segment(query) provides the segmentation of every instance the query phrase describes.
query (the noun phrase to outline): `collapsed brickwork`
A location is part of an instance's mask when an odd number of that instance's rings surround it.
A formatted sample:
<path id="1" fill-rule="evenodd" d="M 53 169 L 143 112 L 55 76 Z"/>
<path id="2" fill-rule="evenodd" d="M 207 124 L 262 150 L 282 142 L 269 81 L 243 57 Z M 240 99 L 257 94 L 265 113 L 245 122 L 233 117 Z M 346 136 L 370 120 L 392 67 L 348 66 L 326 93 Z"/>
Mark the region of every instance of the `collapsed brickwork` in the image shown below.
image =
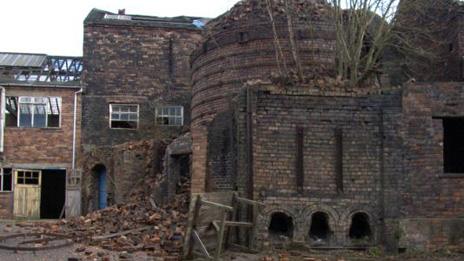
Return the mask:
<path id="1" fill-rule="evenodd" d="M 328 7 L 317 1 L 291 1 L 293 10 L 311 9 L 304 25 L 294 21 L 296 53 L 308 55 L 301 62 L 306 78 L 297 80 L 298 61 L 292 58 L 293 47 L 284 7 L 273 1 L 268 11 L 266 1 L 251 0 L 241 2 L 229 11 L 207 25 L 203 46 L 194 52 L 192 60 L 193 81 L 192 110 L 193 163 L 192 192 L 219 197 L 217 192 L 235 190 L 252 199 L 265 202 L 266 206 L 259 214 L 255 212 L 241 213 L 246 218 L 257 218 L 259 224 L 252 239 L 258 248 L 266 248 L 276 243 L 297 242 L 314 247 L 349 247 L 383 245 L 392 250 L 442 247 L 446 245 L 462 243 L 463 237 L 462 197 L 460 188 L 464 172 L 452 174 L 446 172 L 446 140 L 454 133 L 445 131 L 449 118 L 459 119 L 464 116 L 464 111 L 460 106 L 464 94 L 461 83 L 414 84 L 414 80 L 400 88 L 367 86 L 349 89 L 332 77 L 330 66 L 335 64 L 333 28 L 324 11 Z M 441 21 L 444 30 L 433 36 L 448 41 L 438 49 L 440 69 L 410 71 L 419 73 L 416 78 L 453 81 L 461 79 L 463 50 L 455 46 L 461 46 L 461 32 L 448 24 L 460 23 L 460 16 L 453 17 L 459 7 L 453 4 L 449 7 L 450 17 Z M 286 75 L 281 75 L 284 65 L 288 66 Z M 244 240 L 242 235 L 231 240 Z M 296 11 L 297 17 L 305 13 Z M 453 147 L 455 154 L 461 149 Z M 231 196 L 224 192 L 224 199 Z M 309 27 L 314 28 L 308 36 Z"/>
<path id="2" fill-rule="evenodd" d="M 140 186 L 145 179 L 155 176 L 161 173 L 162 160 L 166 146 L 163 141 L 153 139 L 133 142 L 129 142 L 113 146 L 112 148 L 105 148 L 95 149 L 89 152 L 85 155 L 83 160 L 89 163 L 84 167 L 83 172 L 88 173 L 82 177 L 82 194 L 83 196 L 82 207 L 85 213 L 91 212 L 98 209 L 97 202 L 98 196 L 98 172 L 100 168 L 105 168 L 108 180 L 107 187 L 107 199 L 108 205 L 119 204 L 124 203 L 132 191 Z"/>
<path id="3" fill-rule="evenodd" d="M 131 151 L 128 147 L 132 142 L 156 139 L 158 142 L 176 137 L 187 130 L 190 122 L 190 102 L 191 98 L 190 85 L 189 55 L 201 38 L 200 29 L 193 25 L 194 17 L 163 18 L 122 14 L 118 15 L 95 9 L 90 12 L 84 23 L 84 61 L 86 65 L 84 75 L 85 91 L 83 101 L 83 144 L 84 156 L 82 164 L 86 177 L 82 186 L 87 189 L 83 199 L 85 212 L 97 208 L 98 197 L 92 196 L 98 188 L 98 180 L 90 179 L 92 169 L 99 165 L 104 166 L 110 178 L 129 181 L 114 187 L 110 194 L 111 200 L 107 199 L 107 203 L 124 201 L 124 197 L 135 184 L 136 179 L 132 179 L 133 171 L 125 171 L 119 166 L 129 161 L 118 158 L 112 147 L 127 143 L 127 147 L 120 149 Z M 132 123 L 133 125 L 121 125 L 113 126 L 113 118 L 124 117 L 124 112 L 120 116 L 111 114 L 112 106 L 135 109 L 130 116 L 137 119 L 122 124 Z M 179 108 L 177 112 L 183 119 L 172 124 L 165 117 L 166 122 L 160 122 L 156 112 L 165 106 Z M 148 159 L 153 155 L 148 150 L 137 156 L 143 159 Z M 136 159 L 130 166 L 138 167 Z M 143 176 L 143 172 L 138 174 Z"/>

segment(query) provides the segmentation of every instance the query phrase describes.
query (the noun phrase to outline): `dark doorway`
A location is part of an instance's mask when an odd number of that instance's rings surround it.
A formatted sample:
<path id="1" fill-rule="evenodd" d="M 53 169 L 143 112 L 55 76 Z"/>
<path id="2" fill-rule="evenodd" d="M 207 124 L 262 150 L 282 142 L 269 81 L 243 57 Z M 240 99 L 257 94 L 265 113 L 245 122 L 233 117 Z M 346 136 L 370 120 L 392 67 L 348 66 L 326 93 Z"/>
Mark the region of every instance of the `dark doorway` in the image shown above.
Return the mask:
<path id="1" fill-rule="evenodd" d="M 275 235 L 280 236 L 280 235 L 285 236 L 290 238 L 293 237 L 293 218 L 284 213 L 280 212 L 275 212 L 277 213 L 273 213 L 271 217 L 271 221 L 269 227 L 269 232 L 271 235 Z"/>
<path id="2" fill-rule="evenodd" d="M 189 188 L 190 174 L 190 155 L 188 154 L 184 154 L 175 157 L 175 161 L 178 165 L 178 173 L 179 173 L 177 182 L 176 183 L 176 194 L 180 194 L 188 192 Z"/>
<path id="3" fill-rule="evenodd" d="M 369 217 L 367 214 L 363 213 L 357 213 L 352 216 L 352 219 L 349 233 L 349 237 L 352 239 L 368 239 L 370 238 L 372 233 L 371 230 L 370 226 Z"/>
<path id="4" fill-rule="evenodd" d="M 312 215 L 311 220 L 311 224 L 309 234 L 310 238 L 315 241 L 325 240 L 329 239 L 331 232 L 329 224 L 329 215 L 323 212 L 317 212 Z"/>
<path id="5" fill-rule="evenodd" d="M 56 170 L 48 169 L 46 170 L 42 170 L 41 195 L 40 210 L 40 218 L 45 219 L 59 219 L 62 212 L 64 218 L 64 208 L 66 192 L 66 170 Z"/>

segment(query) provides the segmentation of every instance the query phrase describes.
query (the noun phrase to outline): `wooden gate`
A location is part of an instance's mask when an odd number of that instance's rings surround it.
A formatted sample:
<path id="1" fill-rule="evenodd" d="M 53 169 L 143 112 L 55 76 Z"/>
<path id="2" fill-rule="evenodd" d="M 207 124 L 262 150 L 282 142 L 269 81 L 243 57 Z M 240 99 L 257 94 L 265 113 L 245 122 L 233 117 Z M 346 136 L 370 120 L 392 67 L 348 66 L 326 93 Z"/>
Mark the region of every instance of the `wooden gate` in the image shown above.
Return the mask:
<path id="1" fill-rule="evenodd" d="M 41 171 L 35 170 L 16 170 L 14 178 L 15 178 L 14 183 L 15 184 L 14 191 L 14 217 L 35 218 L 40 218 L 40 211 L 41 189 Z"/>

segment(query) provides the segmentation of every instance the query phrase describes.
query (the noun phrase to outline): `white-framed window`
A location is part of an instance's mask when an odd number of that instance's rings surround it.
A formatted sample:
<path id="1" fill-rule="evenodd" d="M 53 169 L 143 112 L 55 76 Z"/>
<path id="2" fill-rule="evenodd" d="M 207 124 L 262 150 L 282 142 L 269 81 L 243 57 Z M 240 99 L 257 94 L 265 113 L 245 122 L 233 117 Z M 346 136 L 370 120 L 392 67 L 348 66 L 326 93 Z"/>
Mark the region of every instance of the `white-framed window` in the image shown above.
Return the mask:
<path id="1" fill-rule="evenodd" d="M 139 117 L 139 104 L 110 104 L 110 128 L 119 129 L 137 129 L 138 125 Z"/>
<path id="2" fill-rule="evenodd" d="M 183 106 L 163 106 L 161 107 L 157 107 L 156 110 L 156 122 L 158 125 L 177 126 L 181 126 L 183 125 L 184 117 L 184 110 Z"/>
<path id="3" fill-rule="evenodd" d="M 60 128 L 62 101 L 61 97 L 6 97 L 5 108 L 5 112 L 6 126 L 9 127 L 38 128 Z"/>
<path id="4" fill-rule="evenodd" d="M 11 192 L 13 187 L 12 184 L 13 180 L 12 175 L 12 169 L 10 168 L 0 168 L 0 192 Z"/>

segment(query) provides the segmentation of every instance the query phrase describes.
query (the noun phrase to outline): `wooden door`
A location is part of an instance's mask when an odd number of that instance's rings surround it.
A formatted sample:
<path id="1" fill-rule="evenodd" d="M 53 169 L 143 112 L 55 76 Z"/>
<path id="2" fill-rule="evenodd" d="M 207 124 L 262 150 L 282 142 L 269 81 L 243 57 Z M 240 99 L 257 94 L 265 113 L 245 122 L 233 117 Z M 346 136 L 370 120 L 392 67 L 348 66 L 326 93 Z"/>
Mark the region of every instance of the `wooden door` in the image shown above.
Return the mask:
<path id="1" fill-rule="evenodd" d="M 14 205 L 14 217 L 35 218 L 40 218 L 40 211 L 41 189 L 41 171 L 35 170 L 15 170 Z"/>

